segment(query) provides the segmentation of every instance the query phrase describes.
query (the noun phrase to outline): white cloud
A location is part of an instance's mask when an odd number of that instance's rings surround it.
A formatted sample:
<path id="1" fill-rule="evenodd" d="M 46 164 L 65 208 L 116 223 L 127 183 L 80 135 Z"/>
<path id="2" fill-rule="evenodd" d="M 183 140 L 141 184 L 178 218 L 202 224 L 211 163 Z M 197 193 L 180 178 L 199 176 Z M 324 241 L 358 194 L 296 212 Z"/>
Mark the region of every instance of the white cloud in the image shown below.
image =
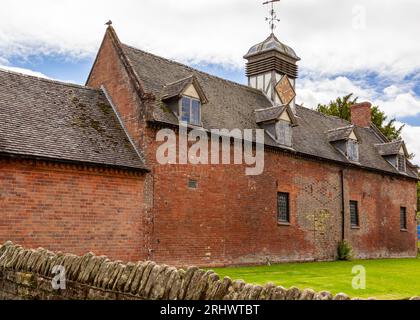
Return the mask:
<path id="1" fill-rule="evenodd" d="M 399 93 L 386 100 L 378 99 L 380 100 L 375 101 L 375 105 L 377 103 L 386 114 L 393 118 L 397 117 L 398 118 L 411 117 L 420 115 L 420 98 L 416 96 L 413 92 L 407 92 L 403 93 Z"/>
<path id="2" fill-rule="evenodd" d="M 49 79 L 50 79 L 49 77 L 44 74 L 40 72 L 35 71 L 28 69 L 16 67 L 4 66 L 0 65 L 0 69 L 6 70 L 28 75 L 38 77 Z"/>
<path id="3" fill-rule="evenodd" d="M 25 56 L 41 52 L 45 54 L 63 53 L 78 57 L 95 54 L 104 32 L 104 23 L 111 18 L 123 41 L 168 57 L 184 61 L 221 63 L 239 68 L 245 65 L 242 57 L 250 46 L 263 40 L 269 34 L 268 25 L 263 21 L 269 10 L 254 0 L 182 0 L 119 0 L 59 0 L 3 0 L 0 15 L 0 56 L 7 57 L 14 54 Z M 357 0 L 338 1 L 332 0 L 283 0 L 277 8 L 281 22 L 276 32 L 280 39 L 293 47 L 302 58 L 301 67 L 329 74 L 366 69 L 396 74 L 403 74 L 420 67 L 418 33 L 418 13 L 420 9 L 420 2 L 415 0 L 384 1 L 380 0 L 361 1 Z"/>
<path id="4" fill-rule="evenodd" d="M 414 153 L 416 156 L 414 160 L 413 159 L 414 164 L 419 165 L 420 167 L 420 128 L 419 126 L 415 126 L 405 125 L 405 127 L 402 134 L 403 138 L 407 145 L 409 152 Z M 403 125 L 403 123 L 398 122 L 397 125 Z"/>
<path id="5" fill-rule="evenodd" d="M 297 83 L 298 88 L 297 93 L 297 102 L 303 104 L 307 107 L 314 108 L 320 103 L 325 104 L 340 97 L 353 93 L 357 97 L 359 97 L 362 101 L 374 95 L 374 90 L 366 87 L 364 88 L 362 83 L 357 83 L 343 76 L 339 76 L 332 79 L 328 78 L 318 78 L 308 77 L 300 79 Z"/>

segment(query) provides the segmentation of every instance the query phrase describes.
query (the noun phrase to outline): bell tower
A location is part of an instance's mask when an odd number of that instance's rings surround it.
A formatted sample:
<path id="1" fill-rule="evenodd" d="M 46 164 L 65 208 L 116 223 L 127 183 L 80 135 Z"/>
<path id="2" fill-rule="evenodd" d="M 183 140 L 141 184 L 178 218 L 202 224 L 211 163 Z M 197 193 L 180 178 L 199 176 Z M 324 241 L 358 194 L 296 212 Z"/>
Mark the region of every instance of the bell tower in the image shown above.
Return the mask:
<path id="1" fill-rule="evenodd" d="M 246 74 L 248 78 L 248 85 L 254 88 L 261 90 L 275 103 L 281 105 L 290 105 L 293 111 L 295 110 L 295 86 L 298 75 L 298 68 L 297 63 L 300 59 L 292 48 L 280 42 L 274 34 L 275 24 L 278 20 L 274 8 L 274 3 L 281 0 L 271 0 L 263 4 L 271 4 L 270 17 L 265 19 L 270 22 L 271 35 L 266 40 L 252 47 L 244 57 L 248 61 L 246 65 Z"/>

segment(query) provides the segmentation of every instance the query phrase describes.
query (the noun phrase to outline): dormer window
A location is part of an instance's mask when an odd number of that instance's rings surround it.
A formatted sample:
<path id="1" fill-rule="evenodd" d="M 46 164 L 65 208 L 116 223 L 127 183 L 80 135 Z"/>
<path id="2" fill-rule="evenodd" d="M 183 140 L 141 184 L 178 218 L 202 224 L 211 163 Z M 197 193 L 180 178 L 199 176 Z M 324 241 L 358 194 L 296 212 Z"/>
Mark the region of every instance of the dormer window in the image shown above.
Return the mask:
<path id="1" fill-rule="evenodd" d="M 256 121 L 258 125 L 264 129 L 267 135 L 271 137 L 273 141 L 280 145 L 285 147 L 292 148 L 293 146 L 293 127 L 296 127 L 298 125 L 297 120 L 290 107 L 291 106 L 276 106 L 271 108 L 259 109 L 255 111 Z"/>
<path id="2" fill-rule="evenodd" d="M 208 103 L 208 100 L 196 77 L 193 75 L 191 76 L 166 85 L 163 89 L 161 99 L 164 104 L 164 106 L 171 110 L 178 118 L 180 122 L 195 126 L 202 126 L 202 105 Z"/>
<path id="3" fill-rule="evenodd" d="M 355 162 L 359 162 L 359 141 L 355 131 L 355 127 L 351 125 L 351 126 L 344 127 L 330 130 L 327 133 L 330 143 L 344 155 L 350 161 Z"/>
<path id="4" fill-rule="evenodd" d="M 276 139 L 279 144 L 290 147 L 292 146 L 292 126 L 290 122 L 288 121 L 283 120 L 279 120 L 276 124 Z"/>
<path id="5" fill-rule="evenodd" d="M 375 145 L 380 155 L 381 155 L 397 170 L 402 173 L 406 173 L 407 169 L 407 164 L 408 152 L 404 142 L 399 140 L 399 141 L 384 143 Z"/>
<path id="6" fill-rule="evenodd" d="M 202 125 L 201 124 L 201 101 L 195 98 L 185 96 L 181 98 L 180 104 L 181 102 L 180 111 L 180 118 L 182 122 L 186 122 L 186 123 L 198 126 Z"/>

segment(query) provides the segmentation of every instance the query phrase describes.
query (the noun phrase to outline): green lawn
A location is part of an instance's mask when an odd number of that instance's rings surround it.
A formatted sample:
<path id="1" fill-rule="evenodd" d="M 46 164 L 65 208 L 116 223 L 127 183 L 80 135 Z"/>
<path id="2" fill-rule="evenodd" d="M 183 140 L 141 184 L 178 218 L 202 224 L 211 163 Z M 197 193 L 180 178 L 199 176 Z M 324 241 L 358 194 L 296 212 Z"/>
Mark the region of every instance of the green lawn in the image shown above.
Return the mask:
<path id="1" fill-rule="evenodd" d="M 263 285 L 269 281 L 287 288 L 294 286 L 303 289 L 310 288 L 316 291 L 329 291 L 335 294 L 343 292 L 347 294 L 351 297 L 356 297 L 365 298 L 374 297 L 378 299 L 405 299 L 414 296 L 420 296 L 420 259 L 392 259 L 388 260 L 369 260 L 346 262 L 324 262 L 293 264 L 283 264 L 270 266 L 252 267 L 226 268 L 214 269 L 221 277 L 228 276 L 235 280 L 241 279 L 249 283 Z M 351 271 L 355 265 L 365 266 L 366 271 L 366 290 L 356 290 L 352 288 L 352 280 L 354 276 Z"/>

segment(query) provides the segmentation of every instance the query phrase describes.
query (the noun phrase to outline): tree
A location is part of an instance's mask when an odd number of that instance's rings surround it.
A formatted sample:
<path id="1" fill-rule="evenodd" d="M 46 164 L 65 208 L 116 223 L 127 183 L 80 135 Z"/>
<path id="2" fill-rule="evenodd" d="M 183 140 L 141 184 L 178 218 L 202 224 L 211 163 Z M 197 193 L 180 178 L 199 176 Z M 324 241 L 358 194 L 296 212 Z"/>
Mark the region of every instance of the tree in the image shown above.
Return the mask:
<path id="1" fill-rule="evenodd" d="M 351 120 L 351 107 L 356 104 L 357 104 L 358 98 L 353 96 L 353 93 L 343 97 L 340 97 L 326 105 L 319 104 L 316 111 L 329 115 L 336 116 L 349 121 Z M 377 105 L 372 108 L 372 122 L 390 141 L 397 140 L 401 140 L 401 133 L 404 127 L 396 128 L 395 123 L 396 119 L 392 119 L 387 122 L 388 118 L 383 111 L 381 111 Z"/>

